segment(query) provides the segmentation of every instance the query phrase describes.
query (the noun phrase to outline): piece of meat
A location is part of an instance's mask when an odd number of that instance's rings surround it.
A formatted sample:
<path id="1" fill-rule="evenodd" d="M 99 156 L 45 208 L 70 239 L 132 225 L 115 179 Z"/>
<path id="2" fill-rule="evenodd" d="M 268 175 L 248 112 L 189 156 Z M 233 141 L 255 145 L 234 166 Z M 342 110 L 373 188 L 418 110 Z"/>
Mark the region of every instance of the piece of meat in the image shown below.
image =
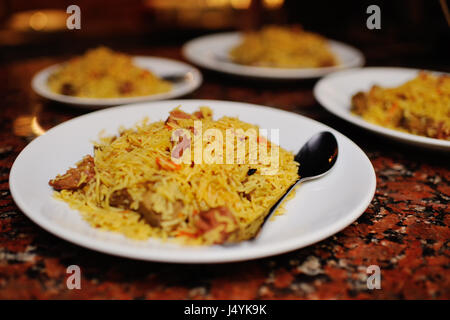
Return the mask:
<path id="1" fill-rule="evenodd" d="M 193 117 L 192 115 L 185 112 L 181 110 L 175 109 L 177 110 L 174 110 L 169 113 L 169 117 L 166 119 L 165 124 L 170 124 L 168 125 L 175 123 L 176 125 L 177 121 L 177 120 L 184 119 L 192 119 Z"/>
<path id="2" fill-rule="evenodd" d="M 203 119 L 204 117 L 202 112 L 201 111 L 197 111 L 192 114 L 198 119 Z"/>
<path id="3" fill-rule="evenodd" d="M 95 177 L 94 161 L 93 156 L 87 155 L 77 164 L 76 168 L 70 168 L 66 173 L 62 175 L 58 175 L 53 179 L 49 181 L 49 185 L 53 187 L 56 190 L 75 190 L 83 186 L 90 181 Z"/>
<path id="4" fill-rule="evenodd" d="M 143 199 L 139 205 L 138 211 L 147 223 L 154 227 L 159 227 L 161 223 L 162 219 L 162 214 L 154 210 L 154 207 L 152 198 L 150 195 L 152 191 L 147 191 L 144 195 Z M 183 204 L 181 200 L 177 200 L 173 205 L 173 209 L 172 213 L 176 213 L 180 212 L 183 208 Z"/>
<path id="5" fill-rule="evenodd" d="M 450 136 L 450 131 L 447 127 L 447 129 L 444 128 L 444 122 L 442 121 L 443 122 L 439 122 L 437 126 L 435 138 L 439 139 L 448 140 L 449 140 Z"/>
<path id="6" fill-rule="evenodd" d="M 205 117 L 204 113 L 200 110 L 195 112 L 192 114 L 187 113 L 181 110 L 175 109 L 177 110 L 174 110 L 169 113 L 169 117 L 166 119 L 165 124 L 170 126 L 170 124 L 178 124 L 177 120 L 188 119 L 200 120 L 206 118 L 207 117 L 211 117 L 207 110 L 205 111 L 206 115 L 206 117 Z"/>
<path id="7" fill-rule="evenodd" d="M 322 67 L 330 67 L 336 65 L 335 59 L 332 57 L 327 57 L 325 58 L 321 61 L 319 63 L 321 68 Z"/>
<path id="8" fill-rule="evenodd" d="M 363 92 L 357 92 L 352 98 L 352 111 L 359 115 L 362 115 L 366 110 L 368 106 L 367 101 L 367 95 Z"/>
<path id="9" fill-rule="evenodd" d="M 147 223 L 154 227 L 159 227 L 161 222 L 161 214 L 153 210 L 152 207 L 145 203 L 145 201 L 142 201 L 139 206 L 138 211 Z"/>
<path id="10" fill-rule="evenodd" d="M 109 204 L 110 206 L 124 209 L 129 209 L 131 204 L 134 201 L 126 188 L 122 188 L 124 189 L 117 190 L 112 193 L 109 199 Z"/>
<path id="11" fill-rule="evenodd" d="M 446 140 L 449 136 L 449 132 L 445 131 L 443 122 L 437 122 L 430 118 L 425 117 L 416 115 L 413 113 L 409 113 L 407 118 L 403 116 L 400 122 L 399 121 L 399 126 L 417 134 L 433 138 L 442 139 Z"/>
<path id="12" fill-rule="evenodd" d="M 406 118 L 404 114 L 397 125 L 409 131 L 419 135 L 428 136 L 432 137 L 433 129 L 433 123 L 432 119 L 419 116 L 413 113 L 409 113 Z"/>
<path id="13" fill-rule="evenodd" d="M 133 83 L 129 81 L 125 81 L 119 86 L 118 90 L 120 94 L 130 94 L 134 89 Z"/>
<path id="14" fill-rule="evenodd" d="M 77 92 L 75 88 L 72 84 L 68 83 L 64 83 L 61 87 L 61 93 L 64 95 L 74 96 L 78 93 Z"/>
<path id="15" fill-rule="evenodd" d="M 212 110 L 207 107 L 200 107 L 198 111 L 194 112 L 193 115 L 194 117 L 201 120 L 202 119 L 208 119 L 212 118 Z"/>
<path id="16" fill-rule="evenodd" d="M 192 115 L 185 112 L 177 109 L 172 111 L 168 114 L 170 114 L 169 118 L 171 117 L 175 119 L 191 119 L 193 117 Z"/>
<path id="17" fill-rule="evenodd" d="M 227 241 L 231 234 L 238 230 L 237 222 L 231 211 L 225 206 L 219 206 L 221 207 L 212 208 L 206 211 L 202 211 L 196 215 L 194 219 L 194 223 L 199 233 L 199 234 L 203 234 L 216 228 L 220 226 L 223 226 L 221 233 L 221 238 L 214 243 L 220 244 Z M 232 225 L 231 231 L 226 221 L 230 221 Z M 220 216 L 221 216 L 227 219 L 221 219 Z"/>

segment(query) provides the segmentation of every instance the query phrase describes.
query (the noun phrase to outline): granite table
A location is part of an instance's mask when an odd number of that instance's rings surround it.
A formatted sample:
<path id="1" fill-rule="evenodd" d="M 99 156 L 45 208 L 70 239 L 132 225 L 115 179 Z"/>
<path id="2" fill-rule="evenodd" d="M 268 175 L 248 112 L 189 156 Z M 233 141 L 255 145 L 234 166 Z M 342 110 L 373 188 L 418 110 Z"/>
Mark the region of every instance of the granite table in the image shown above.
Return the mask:
<path id="1" fill-rule="evenodd" d="M 16 206 L 11 196 L 8 183 L 9 172 L 15 158 L 33 137 L 30 127 L 30 119 L 36 117 L 43 130 L 87 112 L 41 99 L 31 91 L 30 82 L 34 72 L 68 57 L 49 57 L 15 61 L 1 67 L 0 78 L 1 105 L 0 128 L 0 299 L 336 299 L 450 299 L 450 218 L 449 211 L 450 189 L 450 158 L 448 154 L 421 149 L 397 143 L 354 126 L 330 114 L 315 101 L 312 92 L 314 81 L 274 82 L 245 80 L 204 71 L 204 85 L 186 98 L 231 100 L 261 104 L 294 112 L 320 121 L 338 130 L 356 142 L 370 158 L 377 175 L 377 189 L 371 204 L 358 220 L 337 234 L 311 246 L 285 254 L 263 259 L 229 264 L 200 265 L 167 264 L 129 260 L 95 252 L 64 241 L 43 230 L 28 219 Z M 66 268 L 74 263 L 82 269 L 82 290 L 68 290 L 66 286 Z M 131 53 L 149 54 L 181 59 L 180 47 L 169 46 L 158 48 L 146 48 Z M 381 270 L 381 289 L 369 290 L 366 285 L 368 265 L 378 265 Z M 447 65 L 443 71 L 450 71 Z"/>

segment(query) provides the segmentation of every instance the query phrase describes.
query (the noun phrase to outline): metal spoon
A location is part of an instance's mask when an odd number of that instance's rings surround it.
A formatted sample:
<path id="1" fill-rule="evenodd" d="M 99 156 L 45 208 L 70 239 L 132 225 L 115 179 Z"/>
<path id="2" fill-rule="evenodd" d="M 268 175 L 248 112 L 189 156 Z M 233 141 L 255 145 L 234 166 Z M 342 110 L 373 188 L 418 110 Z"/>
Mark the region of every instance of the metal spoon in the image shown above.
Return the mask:
<path id="1" fill-rule="evenodd" d="M 193 75 L 192 72 L 188 71 L 189 72 L 170 74 L 160 76 L 161 79 L 174 83 L 178 83 L 187 81 L 191 81 L 193 79 Z"/>
<path id="2" fill-rule="evenodd" d="M 300 165 L 298 169 L 298 173 L 300 177 L 295 183 L 288 188 L 284 195 L 272 206 L 264 220 L 260 226 L 258 232 L 253 239 L 255 239 L 260 233 L 263 226 L 285 198 L 299 183 L 322 177 L 328 173 L 334 165 L 337 159 L 338 153 L 338 145 L 335 137 L 331 132 L 325 131 L 316 134 L 304 145 L 294 158 Z"/>

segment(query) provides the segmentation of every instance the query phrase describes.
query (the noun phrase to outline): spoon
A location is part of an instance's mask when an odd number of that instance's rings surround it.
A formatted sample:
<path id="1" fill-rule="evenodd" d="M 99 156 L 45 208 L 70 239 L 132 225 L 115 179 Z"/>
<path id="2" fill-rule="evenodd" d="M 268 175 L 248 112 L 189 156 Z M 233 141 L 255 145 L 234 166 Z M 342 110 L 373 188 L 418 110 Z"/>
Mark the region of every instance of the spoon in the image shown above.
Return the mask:
<path id="1" fill-rule="evenodd" d="M 263 226 L 279 206 L 286 197 L 299 183 L 319 178 L 327 174 L 335 164 L 338 154 L 338 146 L 336 138 L 331 132 L 325 131 L 316 134 L 308 140 L 308 141 L 301 149 L 294 158 L 300 165 L 298 169 L 298 175 L 301 177 L 292 185 L 288 189 L 272 207 L 260 226 L 258 232 L 253 239 L 255 239 L 260 233 Z"/>
<path id="2" fill-rule="evenodd" d="M 188 72 L 180 73 L 169 74 L 160 76 L 161 79 L 171 82 L 176 83 L 182 82 L 189 81 L 193 79 L 193 76 L 191 72 L 189 70 Z"/>

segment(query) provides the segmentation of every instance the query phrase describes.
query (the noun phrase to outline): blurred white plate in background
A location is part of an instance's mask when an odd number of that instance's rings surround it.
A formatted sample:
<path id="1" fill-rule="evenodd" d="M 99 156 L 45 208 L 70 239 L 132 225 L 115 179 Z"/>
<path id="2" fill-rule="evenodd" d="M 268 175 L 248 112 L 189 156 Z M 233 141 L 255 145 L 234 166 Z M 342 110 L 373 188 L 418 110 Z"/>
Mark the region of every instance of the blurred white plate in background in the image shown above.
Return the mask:
<path id="1" fill-rule="evenodd" d="M 32 80 L 32 88 L 37 94 L 45 98 L 62 103 L 74 105 L 84 108 L 95 109 L 122 104 L 171 99 L 185 95 L 197 89 L 202 84 L 202 75 L 198 69 L 190 65 L 183 62 L 165 58 L 158 57 L 138 56 L 134 56 L 133 61 L 137 66 L 150 71 L 160 77 L 181 74 L 187 74 L 186 79 L 182 81 L 173 83 L 173 87 L 171 91 L 164 93 L 143 96 L 116 98 L 83 98 L 59 94 L 51 91 L 47 85 L 48 77 L 62 66 L 61 64 L 51 66 L 41 71 L 34 76 Z"/>
<path id="2" fill-rule="evenodd" d="M 402 142 L 410 144 L 434 149 L 445 150 L 450 150 L 450 141 L 421 136 L 391 129 L 372 123 L 368 122 L 359 116 L 351 113 L 351 99 L 353 95 L 360 91 L 367 91 L 374 85 L 378 85 L 384 87 L 393 87 L 398 86 L 416 77 L 420 70 L 416 69 L 384 67 L 366 67 L 342 71 L 332 74 L 318 81 L 314 89 L 314 94 L 317 101 L 329 111 L 339 117 L 363 128 Z"/>
<path id="3" fill-rule="evenodd" d="M 236 32 L 215 34 L 200 37 L 187 42 L 183 47 L 183 53 L 186 59 L 198 66 L 217 71 L 242 76 L 249 77 L 273 79 L 297 79 L 316 78 L 341 69 L 364 66 L 364 56 L 359 50 L 346 44 L 332 40 L 328 40 L 332 51 L 338 58 L 340 62 L 339 66 L 316 68 L 277 68 L 250 66 L 234 63 L 229 57 L 229 51 L 241 41 L 242 33 Z"/>

